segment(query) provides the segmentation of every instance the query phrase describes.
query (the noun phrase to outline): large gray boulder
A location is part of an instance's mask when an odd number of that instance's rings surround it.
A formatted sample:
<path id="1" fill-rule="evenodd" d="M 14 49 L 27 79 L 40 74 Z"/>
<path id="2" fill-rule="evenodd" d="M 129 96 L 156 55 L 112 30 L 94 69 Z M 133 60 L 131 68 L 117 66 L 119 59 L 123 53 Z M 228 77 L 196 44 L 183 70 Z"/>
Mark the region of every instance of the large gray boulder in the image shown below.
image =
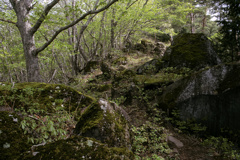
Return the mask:
<path id="1" fill-rule="evenodd" d="M 240 75 L 240 64 L 228 64 L 226 65 L 220 65 L 212 68 L 206 69 L 195 74 L 178 81 L 171 85 L 167 87 L 165 91 L 158 101 L 160 107 L 171 109 L 176 108 L 180 111 L 180 118 L 183 120 L 194 119 L 206 125 L 213 134 L 218 133 L 222 127 L 228 129 L 235 131 L 240 130 Z"/>

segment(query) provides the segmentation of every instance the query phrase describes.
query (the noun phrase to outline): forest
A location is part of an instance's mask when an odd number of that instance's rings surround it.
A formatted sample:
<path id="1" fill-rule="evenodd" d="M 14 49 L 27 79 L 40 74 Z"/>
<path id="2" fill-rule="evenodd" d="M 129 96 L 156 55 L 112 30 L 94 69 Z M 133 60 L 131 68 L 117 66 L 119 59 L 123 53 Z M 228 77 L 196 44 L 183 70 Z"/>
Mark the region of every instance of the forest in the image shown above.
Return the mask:
<path id="1" fill-rule="evenodd" d="M 210 159 L 240 159 L 239 138 L 240 128 L 239 120 L 240 108 L 240 0 L 0 0 L 0 129 L 1 159 L 140 159 L 178 160 Z"/>

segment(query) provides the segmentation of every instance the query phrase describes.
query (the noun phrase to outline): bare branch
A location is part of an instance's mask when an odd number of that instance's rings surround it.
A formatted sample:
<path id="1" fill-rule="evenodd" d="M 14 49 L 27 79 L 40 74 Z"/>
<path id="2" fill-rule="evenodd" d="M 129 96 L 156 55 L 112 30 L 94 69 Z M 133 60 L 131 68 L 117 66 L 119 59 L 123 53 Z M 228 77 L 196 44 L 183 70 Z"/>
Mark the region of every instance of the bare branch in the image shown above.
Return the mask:
<path id="1" fill-rule="evenodd" d="M 63 31 L 73 26 L 79 22 L 84 19 L 89 15 L 96 14 L 101 12 L 107 9 L 116 2 L 119 0 L 113 0 L 110 2 L 105 6 L 97 10 L 92 10 L 87 12 L 80 17 L 76 20 L 71 23 L 70 24 L 60 28 L 60 29 L 55 32 L 51 39 L 42 46 L 38 48 L 34 51 L 35 56 L 36 55 L 40 52 L 44 50 L 47 46 L 49 46 L 58 35 L 59 34 Z"/>
<path id="2" fill-rule="evenodd" d="M 9 23 L 16 25 L 16 22 L 15 22 L 8 20 L 7 20 L 0 18 L 0 22 L 1 21 Z"/>
<path id="3" fill-rule="evenodd" d="M 32 27 L 30 31 L 31 35 L 33 35 L 39 28 L 45 19 L 49 12 L 60 0 L 54 0 L 46 6 L 42 14 L 38 20 L 37 20 L 36 24 Z"/>

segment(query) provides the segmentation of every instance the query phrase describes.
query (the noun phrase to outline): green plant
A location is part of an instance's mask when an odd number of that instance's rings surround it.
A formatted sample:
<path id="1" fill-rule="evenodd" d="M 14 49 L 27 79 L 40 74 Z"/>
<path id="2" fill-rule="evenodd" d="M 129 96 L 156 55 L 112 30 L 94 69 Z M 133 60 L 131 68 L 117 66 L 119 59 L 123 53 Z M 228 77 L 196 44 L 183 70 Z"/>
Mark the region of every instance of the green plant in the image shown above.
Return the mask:
<path id="1" fill-rule="evenodd" d="M 221 137 L 217 137 L 211 136 L 210 138 L 206 139 L 203 141 L 203 145 L 210 147 L 211 149 L 209 150 L 210 154 L 212 154 L 216 151 L 222 157 L 230 159 L 234 159 L 239 160 L 240 158 L 240 153 L 233 149 L 234 145 L 233 143 L 226 138 Z"/>
<path id="2" fill-rule="evenodd" d="M 26 110 L 23 107 L 19 109 L 15 109 L 15 111 L 23 116 L 23 120 L 20 123 L 21 128 L 24 130 L 24 133 L 29 135 L 29 142 L 36 144 L 44 142 L 50 142 L 55 141 L 61 139 L 67 138 L 70 133 L 72 128 L 75 124 L 74 117 L 71 115 L 65 110 L 64 111 L 64 106 L 60 103 L 62 100 L 57 99 L 53 104 L 54 113 L 48 113 L 44 110 L 31 107 Z"/>
<path id="3" fill-rule="evenodd" d="M 165 154 L 167 154 L 171 152 L 171 150 L 168 145 L 166 141 L 166 135 L 164 132 L 164 127 L 158 127 L 160 126 L 150 122 L 147 122 L 147 123 L 139 127 L 132 127 L 132 130 L 134 134 L 133 146 L 133 150 L 135 154 L 135 159 L 149 159 L 150 157 L 154 157 L 157 159 L 161 159 L 161 156 Z"/>
<path id="4" fill-rule="evenodd" d="M 124 103 L 127 98 L 123 96 L 120 97 L 113 100 L 117 105 L 119 105 L 123 103 Z"/>
<path id="5" fill-rule="evenodd" d="M 165 119 L 169 121 L 173 124 L 179 129 L 179 132 L 183 132 L 190 133 L 198 134 L 199 135 L 204 134 L 207 128 L 207 127 L 201 124 L 196 122 L 194 119 L 182 120 L 180 118 L 178 110 L 174 110 L 170 113 L 174 116 L 170 117 L 168 117 Z"/>

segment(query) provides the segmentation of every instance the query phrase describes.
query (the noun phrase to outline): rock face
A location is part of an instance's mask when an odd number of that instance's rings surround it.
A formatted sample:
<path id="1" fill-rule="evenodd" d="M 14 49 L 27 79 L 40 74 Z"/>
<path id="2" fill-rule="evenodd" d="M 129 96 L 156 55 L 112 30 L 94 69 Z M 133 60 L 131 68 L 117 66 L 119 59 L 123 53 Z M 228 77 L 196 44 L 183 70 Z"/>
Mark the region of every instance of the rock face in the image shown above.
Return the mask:
<path id="1" fill-rule="evenodd" d="M 2 103 L 0 107 L 0 148 L 0 159 L 77 159 L 133 159 L 133 154 L 131 151 L 131 136 L 130 127 L 128 122 L 129 118 L 125 111 L 114 103 L 111 103 L 103 99 L 97 100 L 91 97 L 85 95 L 69 87 L 63 85 L 39 83 L 21 83 L 8 85 L 4 83 L 0 83 L 0 90 L 1 98 L 3 97 L 5 103 Z M 30 131 L 26 136 L 20 126 L 21 118 L 17 115 L 12 113 L 13 109 L 23 106 L 28 109 L 39 107 L 38 109 L 45 109 L 47 113 L 54 114 L 53 109 L 59 105 L 69 112 L 73 111 L 77 113 L 73 115 L 80 119 L 79 120 L 74 130 L 75 134 L 71 134 L 64 139 L 45 144 L 31 146 L 27 141 L 31 133 Z M 16 106 L 9 102 L 11 100 L 16 102 Z M 62 104 L 56 104 L 59 100 Z M 27 116 L 19 113 L 22 117 Z M 32 117 L 37 121 L 39 119 Z M 18 95 L 21 95 L 20 99 Z"/>
<path id="2" fill-rule="evenodd" d="M 69 159 L 74 160 L 85 159 L 90 160 L 88 159 L 97 160 L 111 160 L 130 160 L 134 159 L 134 157 L 133 153 L 129 150 L 125 148 L 123 148 L 109 147 L 102 143 L 94 139 L 89 138 L 85 137 L 77 136 L 64 140 L 60 140 L 53 143 L 45 144 L 47 145 L 37 147 L 31 154 L 27 153 L 20 157 L 20 159 L 31 160 L 52 159 L 65 160 Z"/>
<path id="3" fill-rule="evenodd" d="M 110 103 L 103 99 L 100 99 L 98 102 L 88 107 L 83 114 L 80 119 L 76 126 L 74 133 L 85 137 L 91 137 L 96 139 L 104 143 L 108 144 L 108 146 L 113 147 L 124 147 L 131 148 L 131 138 L 130 127 L 128 124 L 127 119 L 129 119 L 127 113 L 122 109 L 115 104 L 114 103 Z"/>
<path id="4" fill-rule="evenodd" d="M 0 158 L 1 160 L 8 159 L 18 159 L 19 156 L 24 152 L 29 149 L 30 145 L 30 144 L 27 143 L 27 136 L 23 134 L 23 130 L 19 127 L 20 125 L 21 118 L 17 115 L 16 114 L 4 111 L 5 112 L 0 112 Z"/>
<path id="5" fill-rule="evenodd" d="M 166 88 L 166 90 L 159 100 L 159 105 L 162 107 L 175 108 L 179 109 L 181 119 L 185 120 L 190 119 L 195 119 L 199 122 L 201 122 L 206 125 L 211 133 L 215 134 L 219 132 L 221 128 L 229 129 L 235 131 L 240 130 L 240 104 L 240 64 L 229 64 L 225 65 L 221 65 L 208 69 L 198 72 L 198 73 L 178 81 Z"/>
<path id="6" fill-rule="evenodd" d="M 158 42 L 154 43 L 148 40 L 144 39 L 143 40 L 142 38 L 141 43 L 139 43 L 135 44 L 134 49 L 138 51 L 140 51 L 144 53 L 153 54 L 160 56 L 164 56 L 163 55 L 166 50 L 166 47 L 164 43 L 160 42 Z"/>
<path id="7" fill-rule="evenodd" d="M 181 34 L 177 36 L 172 44 L 167 50 L 164 55 L 163 60 L 163 61 L 167 62 L 169 67 L 176 67 L 178 68 L 185 67 L 193 69 L 198 70 L 207 66 L 211 66 L 216 65 L 220 63 L 220 60 L 217 55 L 214 51 L 211 45 L 211 43 L 205 35 L 196 33 L 197 34 L 184 33 L 186 34 Z"/>
<path id="8" fill-rule="evenodd" d="M 187 33 L 185 34 L 181 34 L 177 36 L 174 40 L 174 43 L 168 48 L 164 54 L 164 55 L 161 60 L 157 59 L 154 59 L 144 64 L 137 69 L 137 74 L 154 74 L 161 70 L 161 69 L 169 67 L 175 67 L 179 69 L 185 67 L 183 68 L 188 68 L 194 70 L 198 70 L 202 68 L 217 65 L 221 62 L 218 56 L 212 48 L 210 40 L 203 34 L 193 34 Z M 158 44 L 161 46 L 161 43 Z"/>

